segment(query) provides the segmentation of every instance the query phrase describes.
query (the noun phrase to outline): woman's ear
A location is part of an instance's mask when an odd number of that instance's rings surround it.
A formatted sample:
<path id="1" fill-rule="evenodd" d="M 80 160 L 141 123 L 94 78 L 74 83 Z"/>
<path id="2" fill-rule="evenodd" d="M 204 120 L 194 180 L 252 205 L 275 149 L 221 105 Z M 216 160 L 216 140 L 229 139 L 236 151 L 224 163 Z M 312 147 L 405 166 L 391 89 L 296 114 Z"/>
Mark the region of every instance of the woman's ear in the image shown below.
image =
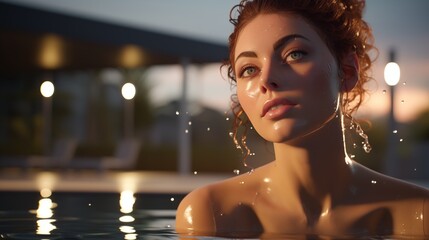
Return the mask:
<path id="1" fill-rule="evenodd" d="M 355 86 L 359 79 L 359 64 L 357 56 L 355 52 L 351 52 L 345 56 L 342 60 L 341 65 L 341 70 L 343 74 L 342 77 L 343 77 L 341 85 L 341 91 L 344 92 L 350 92 Z"/>

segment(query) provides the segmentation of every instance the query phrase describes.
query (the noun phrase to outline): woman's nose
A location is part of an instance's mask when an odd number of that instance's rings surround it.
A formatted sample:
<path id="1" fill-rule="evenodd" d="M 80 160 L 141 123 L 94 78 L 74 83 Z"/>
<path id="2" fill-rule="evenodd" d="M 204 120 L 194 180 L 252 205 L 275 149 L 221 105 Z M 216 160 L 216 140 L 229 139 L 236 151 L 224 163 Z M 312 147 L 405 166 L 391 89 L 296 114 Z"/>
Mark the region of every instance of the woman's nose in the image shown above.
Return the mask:
<path id="1" fill-rule="evenodd" d="M 270 91 L 277 90 L 280 86 L 280 78 L 277 67 L 272 65 L 271 63 L 267 63 L 260 76 L 260 82 L 259 86 L 262 93 L 267 93 L 265 92 Z"/>

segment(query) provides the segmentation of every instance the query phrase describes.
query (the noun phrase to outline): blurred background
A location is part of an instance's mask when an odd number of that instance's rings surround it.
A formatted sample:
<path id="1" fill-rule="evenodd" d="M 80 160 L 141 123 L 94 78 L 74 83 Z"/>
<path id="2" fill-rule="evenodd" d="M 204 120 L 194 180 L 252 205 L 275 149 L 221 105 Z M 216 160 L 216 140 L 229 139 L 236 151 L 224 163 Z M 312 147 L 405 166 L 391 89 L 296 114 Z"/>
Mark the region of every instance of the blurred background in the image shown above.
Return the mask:
<path id="1" fill-rule="evenodd" d="M 241 151 L 235 147 L 230 136 L 231 120 L 229 109 L 231 89 L 224 70 L 220 70 L 221 62 L 228 57 L 227 39 L 232 27 L 228 21 L 230 9 L 235 2 L 228 0 L 182 0 L 178 2 L 147 0 L 143 1 L 85 0 L 64 1 L 44 0 L 0 0 L 0 166 L 4 172 L 13 169 L 73 169 L 163 171 L 193 174 L 203 172 L 230 173 L 244 170 Z M 375 170 L 406 179 L 429 179 L 429 28 L 429 0 L 368 0 L 365 18 L 372 27 L 379 52 L 373 71 L 374 80 L 370 84 L 368 97 L 358 114 L 373 149 L 369 155 L 362 150 L 359 137 L 351 135 L 348 146 L 354 159 Z M 251 155 L 247 161 L 255 167 L 273 159 L 271 147 L 254 134 L 250 133 Z M 391 87 L 385 82 L 384 69 L 389 61 L 395 61 L 400 67 L 400 81 Z"/>

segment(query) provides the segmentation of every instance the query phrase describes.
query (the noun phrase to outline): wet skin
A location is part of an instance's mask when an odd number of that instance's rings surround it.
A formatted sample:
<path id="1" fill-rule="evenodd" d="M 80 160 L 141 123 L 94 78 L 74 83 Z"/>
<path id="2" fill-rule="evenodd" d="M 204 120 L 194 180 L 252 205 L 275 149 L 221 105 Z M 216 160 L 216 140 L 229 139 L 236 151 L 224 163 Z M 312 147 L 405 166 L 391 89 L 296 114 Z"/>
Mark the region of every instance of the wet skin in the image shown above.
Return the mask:
<path id="1" fill-rule="evenodd" d="M 351 89 L 340 88 L 340 80 L 348 82 L 347 86 L 353 86 L 357 79 L 359 68 L 355 55 L 351 53 L 342 59 L 342 69 L 314 28 L 301 18 L 293 15 L 283 13 L 259 15 L 248 24 L 240 34 L 235 52 L 235 71 L 237 78 L 237 94 L 241 105 L 259 134 L 274 144 L 275 160 L 251 172 L 191 192 L 181 203 L 177 211 L 176 230 L 183 235 L 212 235 L 234 237 L 267 237 L 277 234 L 309 234 L 338 236 L 351 234 L 364 235 L 410 235 L 427 236 L 429 232 L 429 223 L 423 220 L 429 217 L 429 191 L 372 171 L 348 159 L 343 144 L 343 134 L 341 128 L 341 115 L 338 110 L 338 95 Z M 339 79 L 339 71 L 344 71 L 344 79 Z"/>

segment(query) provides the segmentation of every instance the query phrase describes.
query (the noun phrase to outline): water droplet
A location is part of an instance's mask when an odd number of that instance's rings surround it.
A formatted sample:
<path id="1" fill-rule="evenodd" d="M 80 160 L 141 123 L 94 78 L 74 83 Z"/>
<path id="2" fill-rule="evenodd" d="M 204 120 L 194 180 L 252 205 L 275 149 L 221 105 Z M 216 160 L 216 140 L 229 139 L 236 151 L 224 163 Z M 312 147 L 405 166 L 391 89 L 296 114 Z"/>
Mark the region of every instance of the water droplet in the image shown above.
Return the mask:
<path id="1" fill-rule="evenodd" d="M 167 224 L 169 225 L 166 225 L 166 228 L 171 228 L 171 225 Z"/>
<path id="2" fill-rule="evenodd" d="M 176 115 L 179 115 L 179 111 L 176 111 Z"/>
<path id="3" fill-rule="evenodd" d="M 207 131 L 210 131 L 211 130 L 209 126 L 207 129 Z"/>
<path id="4" fill-rule="evenodd" d="M 391 131 L 395 134 L 399 131 L 396 130 Z"/>
<path id="5" fill-rule="evenodd" d="M 404 87 L 406 84 L 406 82 L 403 82 Z"/>
<path id="6" fill-rule="evenodd" d="M 172 197 L 171 199 L 170 197 L 170 201 L 173 202 L 176 200 Z"/>
<path id="7" fill-rule="evenodd" d="M 92 206 L 91 202 L 90 204 L 89 202 L 88 206 Z"/>
<path id="8" fill-rule="evenodd" d="M 246 183 L 244 181 L 240 181 L 239 183 L 240 185 L 244 185 Z"/>
<path id="9" fill-rule="evenodd" d="M 354 159 L 355 157 L 355 155 L 350 155 L 350 158 Z"/>
<path id="10" fill-rule="evenodd" d="M 403 142 L 403 139 L 402 138 L 398 141 Z"/>
<path id="11" fill-rule="evenodd" d="M 257 154 L 253 153 L 248 154 L 251 156 L 255 156 Z"/>
<path id="12" fill-rule="evenodd" d="M 185 133 L 189 133 L 189 130 L 187 129 L 186 128 Z"/>
<path id="13" fill-rule="evenodd" d="M 232 137 L 233 137 L 233 132 L 229 132 L 229 136 Z"/>
<path id="14" fill-rule="evenodd" d="M 190 121 L 189 120 L 188 125 L 192 125 L 192 122 Z"/>
<path id="15" fill-rule="evenodd" d="M 401 103 L 404 103 L 406 101 L 402 100 L 401 99 Z"/>
<path id="16" fill-rule="evenodd" d="M 226 121 L 229 121 L 229 117 L 226 117 Z"/>
<path id="17" fill-rule="evenodd" d="M 372 184 L 376 184 L 378 182 L 374 180 L 371 181 Z"/>
<path id="18" fill-rule="evenodd" d="M 414 171 L 417 171 L 416 167 L 415 169 L 414 167 Z"/>
<path id="19" fill-rule="evenodd" d="M 193 174 L 196 175 L 199 173 L 196 171 L 194 171 Z"/>
<path id="20" fill-rule="evenodd" d="M 239 175 L 240 174 L 240 170 L 236 169 L 234 169 L 233 172 L 234 174 Z"/>
<path id="21" fill-rule="evenodd" d="M 253 126 L 251 126 L 250 129 L 253 130 Z"/>
<path id="22" fill-rule="evenodd" d="M 355 143 L 353 143 L 353 148 L 357 148 L 357 144 Z"/>
<path id="23" fill-rule="evenodd" d="M 383 94 L 387 94 L 385 93 L 388 91 L 384 90 L 382 92 Z"/>

